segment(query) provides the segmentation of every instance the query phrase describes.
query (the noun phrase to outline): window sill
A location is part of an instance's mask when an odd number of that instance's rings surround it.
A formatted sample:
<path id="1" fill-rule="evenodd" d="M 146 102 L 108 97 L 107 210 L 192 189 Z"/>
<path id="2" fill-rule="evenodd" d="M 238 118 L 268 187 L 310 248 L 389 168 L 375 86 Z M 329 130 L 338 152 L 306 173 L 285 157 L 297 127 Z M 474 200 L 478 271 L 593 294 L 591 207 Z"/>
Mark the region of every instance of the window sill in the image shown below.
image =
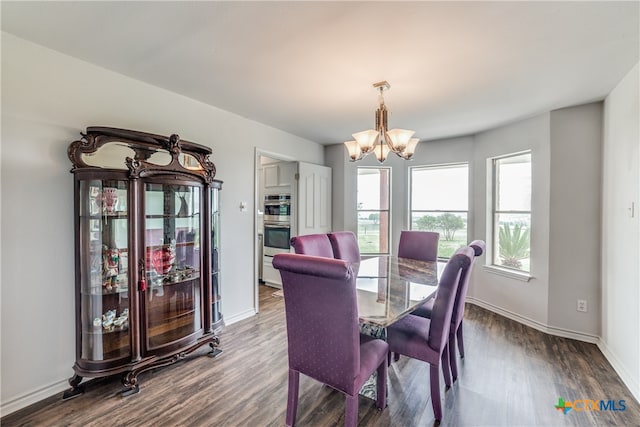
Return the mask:
<path id="1" fill-rule="evenodd" d="M 521 281 L 525 282 L 529 282 L 532 278 L 532 277 L 529 273 L 516 271 L 514 270 L 503 268 L 493 265 L 484 265 L 483 268 L 486 271 L 490 273 L 499 275 Z"/>

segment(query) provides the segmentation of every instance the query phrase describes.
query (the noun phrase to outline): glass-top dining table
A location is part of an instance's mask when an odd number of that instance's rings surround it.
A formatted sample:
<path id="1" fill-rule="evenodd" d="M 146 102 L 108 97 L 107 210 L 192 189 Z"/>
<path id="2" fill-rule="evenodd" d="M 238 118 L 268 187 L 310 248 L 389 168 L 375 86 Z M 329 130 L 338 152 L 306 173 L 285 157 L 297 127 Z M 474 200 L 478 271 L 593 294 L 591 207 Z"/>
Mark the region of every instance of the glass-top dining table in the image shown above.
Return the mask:
<path id="1" fill-rule="evenodd" d="M 378 338 L 386 340 L 386 327 L 407 315 L 423 303 L 435 296 L 438 285 L 438 281 L 446 263 L 434 261 L 423 261 L 383 255 L 363 258 L 360 263 L 352 263 L 352 269 L 357 276 L 356 281 L 358 312 L 360 323 L 360 332 Z M 376 399 L 376 372 L 362 387 L 359 394 L 374 400 Z"/>
<path id="2" fill-rule="evenodd" d="M 434 296 L 437 289 L 439 277 L 445 264 L 441 262 L 431 261 L 423 261 L 386 255 L 363 258 L 361 262 L 351 265 L 357 276 L 356 282 L 358 305 L 358 311 L 361 324 L 375 326 L 384 328 L 408 314 L 420 305 Z"/>

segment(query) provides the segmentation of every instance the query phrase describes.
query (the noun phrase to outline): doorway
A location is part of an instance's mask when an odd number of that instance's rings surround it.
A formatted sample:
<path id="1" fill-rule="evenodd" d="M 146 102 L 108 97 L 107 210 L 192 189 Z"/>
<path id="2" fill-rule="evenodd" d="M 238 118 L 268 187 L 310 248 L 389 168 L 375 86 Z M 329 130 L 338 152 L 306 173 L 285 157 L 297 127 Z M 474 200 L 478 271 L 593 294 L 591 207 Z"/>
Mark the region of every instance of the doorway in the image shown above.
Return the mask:
<path id="1" fill-rule="evenodd" d="M 265 196 L 271 196 L 292 194 L 295 190 L 295 184 L 293 180 L 288 178 L 292 171 L 297 171 L 297 164 L 296 160 L 288 156 L 263 150 L 256 148 L 255 153 L 254 183 L 255 187 L 254 196 L 255 213 L 254 230 L 254 305 L 256 313 L 259 312 L 259 298 L 261 286 L 272 286 L 274 292 L 278 291 L 277 278 L 275 277 L 278 273 L 271 268 L 265 260 L 265 233 Z"/>

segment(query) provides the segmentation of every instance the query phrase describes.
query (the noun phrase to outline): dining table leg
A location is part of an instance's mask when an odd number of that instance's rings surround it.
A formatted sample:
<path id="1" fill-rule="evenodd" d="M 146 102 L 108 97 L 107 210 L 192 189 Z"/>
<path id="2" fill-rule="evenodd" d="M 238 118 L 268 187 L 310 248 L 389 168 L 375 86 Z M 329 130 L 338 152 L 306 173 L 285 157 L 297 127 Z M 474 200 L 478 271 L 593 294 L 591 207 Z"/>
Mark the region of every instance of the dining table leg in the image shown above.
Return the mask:
<path id="1" fill-rule="evenodd" d="M 359 394 L 373 400 L 377 400 L 377 372 L 374 372 L 367 380 L 360 389 Z M 387 336 L 386 332 L 386 328 L 379 326 L 368 324 L 360 323 L 360 333 L 371 336 L 375 338 L 381 339 L 386 341 Z"/>

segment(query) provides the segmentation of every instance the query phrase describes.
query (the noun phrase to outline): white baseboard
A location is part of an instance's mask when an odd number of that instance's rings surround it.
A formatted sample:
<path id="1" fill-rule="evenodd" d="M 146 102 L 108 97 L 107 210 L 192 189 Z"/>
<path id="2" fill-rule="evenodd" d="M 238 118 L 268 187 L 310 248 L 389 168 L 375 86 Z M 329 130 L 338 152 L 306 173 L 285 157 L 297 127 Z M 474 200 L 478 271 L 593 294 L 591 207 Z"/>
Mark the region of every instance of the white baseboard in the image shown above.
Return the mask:
<path id="1" fill-rule="evenodd" d="M 32 391 L 31 391 L 12 399 L 7 402 L 3 402 L 0 408 L 0 416 L 4 416 L 17 411 L 21 409 L 62 392 L 70 388 L 70 386 L 67 380 L 62 380 Z M 62 395 L 60 395 L 60 399 L 62 399 Z"/>
<path id="2" fill-rule="evenodd" d="M 235 314 L 234 316 L 228 317 L 224 317 L 225 325 L 230 325 L 232 324 L 251 317 L 257 314 L 257 313 L 254 307 L 243 312 Z"/>
<path id="3" fill-rule="evenodd" d="M 466 302 L 474 304 L 505 317 L 528 326 L 545 333 L 556 336 L 573 339 L 585 342 L 596 344 L 600 343 L 600 337 L 596 335 L 550 326 L 529 318 L 478 299 L 470 297 L 467 297 Z"/>
<path id="4" fill-rule="evenodd" d="M 601 338 L 598 343 L 598 347 L 620 377 L 623 382 L 630 391 L 636 400 L 640 403 L 640 382 L 631 375 L 626 368 L 623 363 L 621 363 L 618 357 L 611 351 L 606 342 Z"/>

